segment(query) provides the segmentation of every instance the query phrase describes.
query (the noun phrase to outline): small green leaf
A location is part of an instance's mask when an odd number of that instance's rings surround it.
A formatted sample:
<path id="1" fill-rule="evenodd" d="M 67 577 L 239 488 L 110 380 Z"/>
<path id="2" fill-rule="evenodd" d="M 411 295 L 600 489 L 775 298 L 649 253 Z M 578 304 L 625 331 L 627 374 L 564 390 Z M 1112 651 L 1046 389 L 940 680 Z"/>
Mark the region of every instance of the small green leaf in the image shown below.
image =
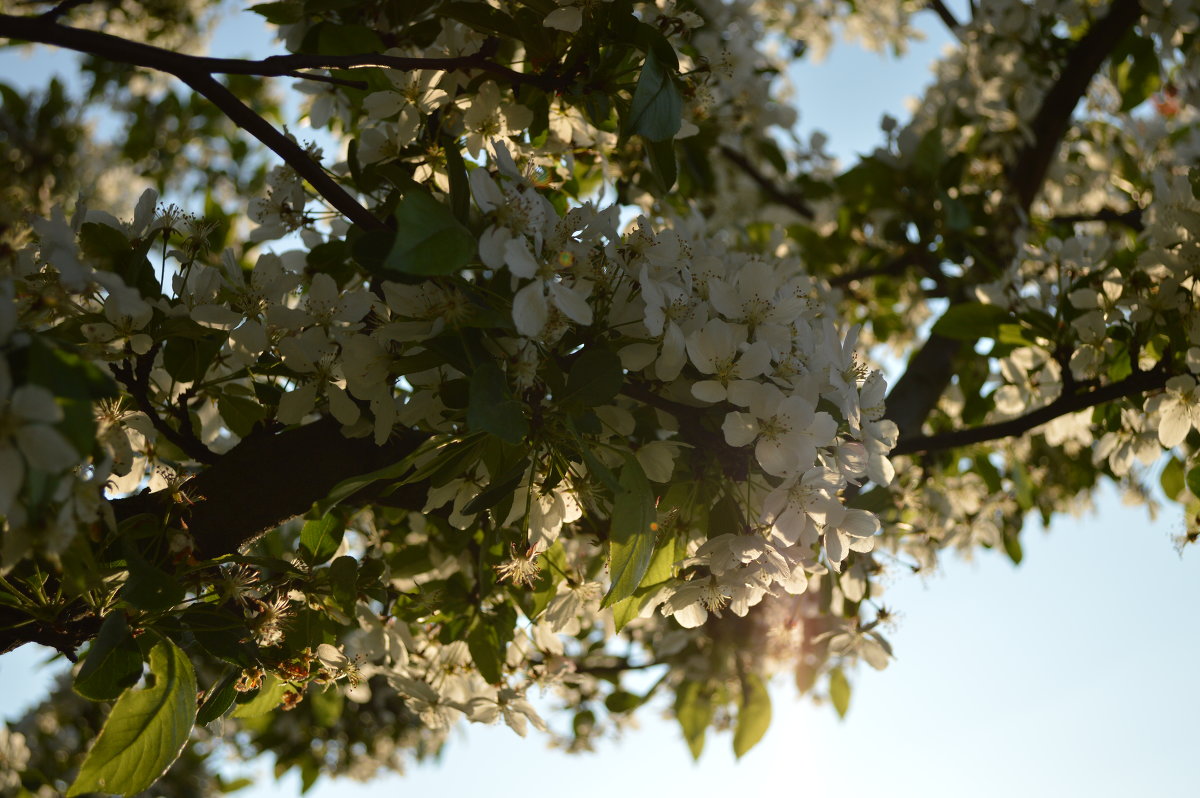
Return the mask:
<path id="1" fill-rule="evenodd" d="M 256 424 L 266 418 L 267 410 L 258 402 L 245 397 L 231 395 L 224 392 L 218 399 L 218 411 L 222 419 L 231 432 L 242 438 L 248 436 Z"/>
<path id="2" fill-rule="evenodd" d="M 1013 320 L 1008 311 L 998 306 L 974 302 L 952 305 L 933 326 L 932 332 L 947 338 L 968 341 L 974 341 L 980 338 L 994 338 L 998 336 L 1001 322 Z"/>
<path id="3" fill-rule="evenodd" d="M 757 674 L 747 674 L 742 680 L 742 698 L 738 713 L 734 731 L 733 744 L 735 755 L 739 759 L 761 740 L 770 725 L 772 714 L 771 702 L 766 686 Z"/>
<path id="4" fill-rule="evenodd" d="M 306 521 L 301 531 L 300 540 L 300 551 L 305 563 L 311 566 L 319 565 L 329 560 L 340 546 L 345 532 L 345 525 L 337 516 L 325 515 L 318 519 Z"/>
<path id="5" fill-rule="evenodd" d="M 181 650 L 169 640 L 162 639 L 153 646 L 149 655 L 152 684 L 143 689 L 127 689 L 117 701 L 68 792 L 68 797 L 90 792 L 117 793 L 128 796 L 143 791 L 152 785 L 178 757 L 189 737 L 197 713 L 196 680 L 191 664 Z"/>
<path id="6" fill-rule="evenodd" d="M 632 595 L 640 584 L 650 565 L 656 541 L 656 521 L 655 494 L 641 466 L 632 454 L 627 454 L 619 479 L 620 492 L 615 496 L 610 526 L 610 570 L 612 585 L 601 605 L 606 607 Z"/>
<path id="7" fill-rule="evenodd" d="M 211 689 L 198 711 L 196 721 L 197 725 L 205 725 L 215 720 L 225 714 L 233 704 L 238 694 L 236 688 L 237 674 L 232 672 Z"/>
<path id="8" fill-rule="evenodd" d="M 462 508 L 462 515 L 469 515 L 491 508 L 507 496 L 512 494 L 528 470 L 529 466 L 529 458 L 524 458 L 490 483 L 487 488 L 477 495 Z"/>
<path id="9" fill-rule="evenodd" d="M 711 693 L 706 689 L 706 685 L 700 682 L 687 680 L 681 683 L 677 691 L 674 710 L 693 758 L 698 760 L 703 750 L 707 728 L 713 720 L 714 710 Z"/>
<path id="10" fill-rule="evenodd" d="M 1131 32 L 1133 40 L 1128 42 L 1128 57 L 1116 66 L 1115 75 L 1115 83 L 1122 99 L 1120 111 L 1126 113 L 1132 110 L 1157 91 L 1161 84 L 1161 72 L 1159 60 L 1153 40 L 1148 36 L 1138 36 Z"/>
<path id="11" fill-rule="evenodd" d="M 835 709 L 840 717 L 844 718 L 849 706 L 851 693 L 851 687 L 844 673 L 841 668 L 835 668 L 831 671 L 829 689 L 830 697 Z"/>
<path id="12" fill-rule="evenodd" d="M 264 678 L 258 693 L 244 703 L 240 703 L 234 711 L 231 717 L 248 719 L 262 716 L 271 712 L 279 706 L 283 699 L 284 694 L 288 692 L 296 692 L 295 688 L 272 674 L 267 674 Z"/>
<path id="13" fill-rule="evenodd" d="M 660 142 L 645 141 L 646 150 L 653 175 L 658 182 L 657 190 L 664 194 L 670 191 L 674 186 L 678 178 L 678 167 L 673 140 L 668 139 Z"/>
<path id="14" fill-rule="evenodd" d="M 1193 496 L 1200 497 L 1200 465 L 1189 470 L 1186 475 L 1186 483 L 1187 487 Z"/>
<path id="15" fill-rule="evenodd" d="M 149 563 L 131 551 L 127 556 L 129 575 L 119 594 L 120 598 L 135 608 L 150 611 L 159 611 L 169 609 L 182 601 L 185 591 L 183 587 L 175 578 Z"/>
<path id="16" fill-rule="evenodd" d="M 1019 565 L 1023 558 L 1023 550 L 1017 533 L 1005 532 L 1002 536 L 1003 547 L 1007 555 L 1014 565 Z"/>
<path id="17" fill-rule="evenodd" d="M 487 616 L 478 615 L 467 634 L 466 643 L 476 666 L 483 678 L 490 684 L 500 684 L 503 680 L 503 673 L 505 652 L 496 629 Z"/>
<path id="18" fill-rule="evenodd" d="M 657 142 L 672 139 L 679 130 L 682 122 L 682 98 L 669 68 L 661 64 L 655 50 L 651 49 L 647 53 L 634 93 L 625 127 L 627 135 L 641 135 L 650 141 Z"/>
<path id="19" fill-rule="evenodd" d="M 1160 484 L 1166 497 L 1176 501 L 1185 487 L 1184 465 L 1182 461 L 1172 456 L 1168 461 L 1160 477 Z"/>
<path id="20" fill-rule="evenodd" d="M 656 548 L 649 567 L 638 588 L 632 596 L 614 603 L 612 609 L 615 628 L 617 632 L 639 615 L 662 584 L 671 578 L 676 557 L 675 539 L 671 536 L 665 536 L 663 543 Z"/>
<path id="21" fill-rule="evenodd" d="M 477 241 L 470 231 L 459 222 L 452 210 L 422 190 L 411 190 L 401 200 L 395 211 L 396 229 L 395 243 L 382 264 L 384 270 L 416 275 L 449 275 L 462 269 L 475 257 Z"/>
<path id="22" fill-rule="evenodd" d="M 569 370 L 565 390 L 560 398 L 561 402 L 576 402 L 588 407 L 594 407 L 605 404 L 615 397 L 624 384 L 625 376 L 619 356 L 610 350 L 602 348 L 591 348 L 580 354 Z"/>
<path id="23" fill-rule="evenodd" d="M 489 361 L 477 367 L 471 375 L 467 413 L 468 424 L 472 430 L 488 432 L 511 444 L 520 444 L 529 435 L 529 425 L 520 402 L 513 398 L 502 370 L 494 361 Z"/>
<path id="24" fill-rule="evenodd" d="M 143 661 L 140 649 L 131 634 L 124 613 L 114 611 L 106 617 L 74 680 L 74 690 L 86 698 L 96 701 L 114 700 L 127 688 L 135 684 L 140 677 L 143 669 Z"/>

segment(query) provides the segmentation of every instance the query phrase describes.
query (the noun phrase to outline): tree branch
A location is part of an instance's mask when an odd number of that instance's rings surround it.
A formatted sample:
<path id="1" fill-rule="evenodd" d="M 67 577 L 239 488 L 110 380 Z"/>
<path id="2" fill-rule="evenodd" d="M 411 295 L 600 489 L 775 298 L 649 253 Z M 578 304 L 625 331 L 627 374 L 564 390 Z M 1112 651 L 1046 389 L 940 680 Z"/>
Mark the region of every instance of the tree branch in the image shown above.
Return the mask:
<path id="1" fill-rule="evenodd" d="M 726 145 L 721 145 L 720 150 L 723 156 L 736 166 L 752 180 L 771 201 L 789 208 L 806 219 L 814 219 L 814 214 L 811 208 L 799 194 L 786 191 L 765 175 L 743 154 Z"/>
<path id="2" fill-rule="evenodd" d="M 1071 51 L 1057 80 L 1047 93 L 1031 126 L 1034 140 L 1017 154 L 1008 170 L 1009 182 L 1016 196 L 1016 219 L 1025 216 L 1041 187 L 1077 104 L 1096 72 L 1120 40 L 1142 14 L 1138 0 L 1113 0 L 1108 14 L 1093 25 Z M 901 441 L 918 438 L 925 419 L 936 404 L 954 372 L 953 361 L 962 348 L 961 342 L 932 334 L 915 356 L 886 399 L 887 414 L 899 427 Z M 1006 224 L 1000 223 L 1001 236 Z"/>
<path id="3" fill-rule="evenodd" d="M 928 7 L 934 11 L 950 31 L 961 41 L 962 39 L 962 28 L 961 24 L 954 16 L 942 0 L 930 0 Z"/>
<path id="4" fill-rule="evenodd" d="M 1172 373 L 1161 364 L 1152 370 L 1136 372 L 1123 380 L 1080 393 L 1061 396 L 1049 404 L 1016 418 L 1001 422 L 926 436 L 902 437 L 890 455 L 900 455 L 935 452 L 983 442 L 1017 436 L 1064 415 L 1093 407 L 1117 399 L 1163 388 Z"/>
<path id="5" fill-rule="evenodd" d="M 346 438 L 336 420 L 329 418 L 274 434 L 264 432 L 250 436 L 180 488 L 188 498 L 188 503 L 176 505 L 171 491 L 141 494 L 111 501 L 118 521 L 144 512 L 161 516 L 174 509 L 195 541 L 199 555 L 206 559 L 234 553 L 289 519 L 308 511 L 314 502 L 325 497 L 340 481 L 386 467 L 404 458 L 426 439 L 424 434 L 409 430 L 398 431 L 382 446 L 376 446 L 371 438 Z M 425 502 L 426 485 L 403 486 L 391 499 L 419 509 Z"/>
<path id="6" fill-rule="evenodd" d="M 61 26 L 39 18 L 6 15 L 0 14 L 0 36 L 64 47 L 119 63 L 148 68 L 174 75 L 214 104 L 233 122 L 247 131 L 283 159 L 327 201 L 354 223 L 365 229 L 382 229 L 385 225 L 355 199 L 297 144 L 252 110 L 212 76 L 213 72 L 236 73 L 234 69 L 219 69 L 219 64 L 256 63 L 225 59 L 212 59 L 181 54 L 102 33 Z M 295 68 L 288 68 L 272 74 L 285 74 Z M 238 74 L 258 74 L 251 71 L 243 71 Z"/>
<path id="7" fill-rule="evenodd" d="M 149 381 L 153 363 L 159 347 L 157 345 L 144 355 L 138 357 L 136 368 L 126 363 L 119 365 L 115 363 L 110 364 L 110 370 L 116 379 L 126 387 L 140 410 L 148 417 L 153 427 L 165 438 L 190 457 L 201 463 L 210 464 L 217 460 L 217 456 L 205 446 L 192 432 L 185 410 L 179 431 L 172 427 L 160 416 L 149 397 Z"/>
<path id="8" fill-rule="evenodd" d="M 1112 209 L 1105 208 L 1093 214 L 1080 214 L 1053 216 L 1046 221 L 1051 224 L 1068 224 L 1092 222 L 1103 222 L 1123 225 L 1136 232 L 1141 232 L 1144 228 L 1142 209 L 1138 208 L 1122 213 Z"/>
<path id="9" fill-rule="evenodd" d="M 1046 95 L 1031 125 L 1034 140 L 1017 155 L 1009 170 L 1009 179 L 1022 209 L 1027 210 L 1040 189 L 1079 100 L 1083 97 L 1094 75 L 1116 46 L 1141 15 L 1142 9 L 1138 0 L 1113 0 L 1107 15 L 1095 23 L 1073 48 L 1065 63 L 1061 74 Z"/>

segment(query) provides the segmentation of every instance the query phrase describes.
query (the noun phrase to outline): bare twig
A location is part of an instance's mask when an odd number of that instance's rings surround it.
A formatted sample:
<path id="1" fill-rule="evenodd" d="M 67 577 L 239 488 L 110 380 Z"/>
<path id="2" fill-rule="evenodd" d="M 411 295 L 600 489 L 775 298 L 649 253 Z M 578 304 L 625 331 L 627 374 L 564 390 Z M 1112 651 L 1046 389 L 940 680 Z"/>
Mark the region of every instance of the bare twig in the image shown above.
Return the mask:
<path id="1" fill-rule="evenodd" d="M 150 398 L 149 379 L 158 346 L 156 345 L 147 353 L 138 357 L 136 369 L 127 362 L 122 364 L 110 363 L 110 369 L 116 379 L 126 387 L 140 410 L 146 414 L 154 428 L 165 438 L 190 457 L 201 463 L 210 464 L 218 461 L 218 456 L 208 449 L 195 435 L 186 416 L 181 420 L 180 429 L 174 428 L 161 417 Z"/>

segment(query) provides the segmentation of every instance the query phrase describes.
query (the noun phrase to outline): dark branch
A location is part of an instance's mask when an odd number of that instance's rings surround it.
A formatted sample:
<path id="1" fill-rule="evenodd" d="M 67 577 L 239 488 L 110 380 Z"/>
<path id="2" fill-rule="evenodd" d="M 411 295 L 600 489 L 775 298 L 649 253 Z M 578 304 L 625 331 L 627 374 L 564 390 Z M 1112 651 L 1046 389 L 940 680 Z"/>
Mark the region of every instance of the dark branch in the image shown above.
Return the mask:
<path id="1" fill-rule="evenodd" d="M 160 415 L 150 399 L 150 373 L 159 347 L 155 346 L 148 352 L 138 358 L 136 368 L 126 362 L 122 364 L 110 363 L 110 369 L 116 379 L 126 387 L 137 406 L 149 419 L 156 431 L 190 457 L 201 463 L 210 464 L 217 460 L 217 456 L 205 446 L 194 434 L 185 410 L 180 429 L 176 429 L 167 423 Z"/>
<path id="2" fill-rule="evenodd" d="M 295 74 L 300 70 L 331 69 L 387 68 L 403 71 L 460 71 L 479 70 L 498 77 L 516 87 L 529 85 L 549 91 L 565 88 L 568 78 L 550 73 L 523 73 L 490 60 L 492 48 L 484 48 L 471 55 L 439 58 L 403 57 L 372 53 L 341 55 L 292 54 L 270 56 L 260 60 L 196 56 L 183 54 L 97 32 L 51 24 L 36 17 L 0 15 L 0 34 L 12 38 L 64 47 L 98 56 L 114 62 L 138 65 L 178 75 L 182 72 L 210 74 L 239 74 L 263 77 L 307 77 Z"/>
<path id="3" fill-rule="evenodd" d="M 901 437 L 891 455 L 901 455 L 941 451 L 968 445 L 1017 436 L 1064 415 L 1097 406 L 1110 401 L 1163 388 L 1172 373 L 1160 365 L 1154 369 L 1135 373 L 1120 381 L 1079 393 L 1062 396 L 1049 404 L 1016 418 L 1001 422 L 926 436 Z"/>
<path id="4" fill-rule="evenodd" d="M 111 502 L 118 520 L 145 512 L 161 516 L 173 510 L 194 538 L 199 554 L 207 559 L 233 553 L 289 519 L 308 511 L 314 502 L 323 498 L 341 481 L 391 465 L 409 455 L 426 437 L 420 433 L 401 429 L 384 446 L 376 446 L 371 438 L 345 438 L 337 421 L 329 418 L 274 434 L 264 432 L 253 434 L 181 487 L 190 504 L 176 505 L 170 491 L 145 493 Z M 424 504 L 426 485 L 416 485 L 391 496 L 389 503 L 404 502 L 418 510 Z"/>
<path id="5" fill-rule="evenodd" d="M 961 24 L 954 16 L 942 0 L 931 0 L 928 7 L 933 10 L 952 33 L 961 40 L 962 36 Z"/>
<path id="6" fill-rule="evenodd" d="M 1138 0 L 1114 0 L 1107 15 L 1094 24 L 1071 51 L 1056 82 L 1047 93 L 1031 125 L 1034 140 L 1017 155 L 1009 171 L 1009 178 L 1021 208 L 1027 211 L 1040 190 L 1051 162 L 1057 153 L 1076 106 L 1085 93 L 1094 75 L 1116 46 L 1141 15 L 1142 9 Z"/>
<path id="7" fill-rule="evenodd" d="M 1019 224 L 1043 185 L 1050 165 L 1068 128 L 1074 110 L 1096 72 L 1124 35 L 1136 22 L 1142 12 L 1138 0 L 1114 0 L 1107 15 L 1092 26 L 1071 51 L 1057 80 L 1047 93 L 1032 124 L 1033 141 L 1017 153 L 1008 170 L 1009 181 L 1015 195 L 1016 212 L 1005 214 L 997 224 L 997 243 L 1008 247 L 1011 243 L 1012 225 Z M 921 427 L 954 373 L 954 359 L 962 349 L 961 342 L 933 334 L 910 362 L 908 367 L 887 398 L 888 415 L 899 427 L 901 444 L 919 437 Z M 1009 257 L 1002 252 L 997 261 Z"/>
<path id="8" fill-rule="evenodd" d="M 1092 222 L 1100 222 L 1124 225 L 1136 232 L 1142 232 L 1144 228 L 1143 217 L 1143 212 L 1139 207 L 1124 213 L 1105 208 L 1093 214 L 1060 215 L 1052 217 L 1047 222 L 1051 224 L 1070 224 Z"/>
<path id="9" fill-rule="evenodd" d="M 358 202 L 297 144 L 248 107 L 212 76 L 213 72 L 234 72 L 213 66 L 225 63 L 257 63 L 223 59 L 211 59 L 185 55 L 101 33 L 62 26 L 38 18 L 0 15 L 0 36 L 64 47 L 97 56 L 115 62 L 148 68 L 174 75 L 217 106 L 231 121 L 243 128 L 283 159 L 327 201 L 354 223 L 368 230 L 381 228 L 385 225 Z M 281 69 L 277 74 L 287 74 L 299 67 Z M 256 74 L 249 70 L 240 74 Z"/>
<path id="10" fill-rule="evenodd" d="M 786 191 L 765 175 L 743 154 L 723 144 L 720 149 L 722 155 L 735 165 L 755 183 L 771 201 L 789 208 L 801 216 L 810 220 L 814 218 L 814 213 L 803 197 L 798 194 Z"/>

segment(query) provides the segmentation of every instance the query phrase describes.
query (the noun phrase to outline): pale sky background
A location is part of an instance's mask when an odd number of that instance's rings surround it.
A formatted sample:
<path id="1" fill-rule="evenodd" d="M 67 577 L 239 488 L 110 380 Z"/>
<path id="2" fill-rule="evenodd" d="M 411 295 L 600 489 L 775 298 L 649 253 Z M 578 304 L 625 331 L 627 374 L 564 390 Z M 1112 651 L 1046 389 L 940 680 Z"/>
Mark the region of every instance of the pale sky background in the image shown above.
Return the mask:
<path id="1" fill-rule="evenodd" d="M 727 793 L 899 798 L 1190 797 L 1200 793 L 1200 683 L 1193 674 L 1200 661 L 1200 551 L 1177 555 L 1171 540 L 1184 529 L 1178 506 L 1168 504 L 1155 522 L 1143 508 L 1124 507 L 1113 490 L 1106 490 L 1092 516 L 1057 519 L 1049 535 L 1033 522 L 1022 536 L 1026 561 L 1016 568 L 1001 554 L 981 551 L 972 563 L 947 555 L 942 573 L 925 579 L 907 576 L 893 582 L 883 600 L 902 615 L 891 638 L 897 658 L 883 673 L 864 668 L 854 675 L 851 708 L 845 720 L 804 698 L 782 677 L 773 685 L 774 723 L 763 741 L 740 762 L 734 763 L 729 736 L 710 733 L 705 755 L 694 765 L 674 721 L 648 708 L 622 740 L 604 742 L 597 753 L 571 756 L 547 749 L 535 731 L 523 741 L 505 727 L 462 726 L 438 762 L 412 766 L 406 775 L 360 784 L 323 778 L 309 794 L 315 798 L 379 798 L 404 794 L 515 798 L 554 792 L 576 798 Z M 836 47 L 824 64 L 795 70 L 802 131 L 820 128 L 831 136 L 830 150 L 846 158 L 876 146 L 883 112 L 905 119 L 905 97 L 917 95 L 929 79 L 928 64 L 948 39 L 934 16 L 927 13 L 922 20 L 931 39 L 898 62 L 848 46 Z M 14 717 L 44 691 L 49 669 L 41 667 L 47 650 L 28 646 L 0 659 L 0 717 Z M 37 85 L 56 61 L 43 53 L 31 60 L 0 50 L 0 79 L 20 85 Z M 244 798 L 290 798 L 300 791 L 295 774 L 276 784 L 261 763 L 262 785 L 235 794 Z M 214 46 L 218 54 L 243 54 L 229 39 Z"/>

